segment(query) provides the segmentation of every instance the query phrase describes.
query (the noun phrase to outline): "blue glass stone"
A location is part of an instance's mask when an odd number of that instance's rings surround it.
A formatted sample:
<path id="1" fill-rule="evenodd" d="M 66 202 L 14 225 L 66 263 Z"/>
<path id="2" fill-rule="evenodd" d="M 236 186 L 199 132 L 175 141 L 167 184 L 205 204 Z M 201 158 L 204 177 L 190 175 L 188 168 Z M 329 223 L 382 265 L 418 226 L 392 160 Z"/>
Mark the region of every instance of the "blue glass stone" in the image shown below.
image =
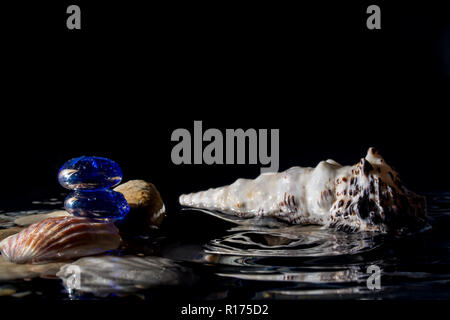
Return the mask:
<path id="1" fill-rule="evenodd" d="M 96 190 L 94 191 L 79 190 L 71 192 L 66 198 L 64 205 L 65 209 L 71 214 L 80 217 L 87 217 L 96 220 L 120 220 L 129 212 L 130 208 L 125 198 L 122 193 L 109 190 Z"/>
<path id="2" fill-rule="evenodd" d="M 68 160 L 60 169 L 58 175 L 58 182 L 65 188 L 75 190 L 83 189 L 92 190 L 96 190 L 114 187 L 120 183 L 122 179 L 122 171 L 116 162 L 106 158 L 93 156 L 84 156 Z"/>

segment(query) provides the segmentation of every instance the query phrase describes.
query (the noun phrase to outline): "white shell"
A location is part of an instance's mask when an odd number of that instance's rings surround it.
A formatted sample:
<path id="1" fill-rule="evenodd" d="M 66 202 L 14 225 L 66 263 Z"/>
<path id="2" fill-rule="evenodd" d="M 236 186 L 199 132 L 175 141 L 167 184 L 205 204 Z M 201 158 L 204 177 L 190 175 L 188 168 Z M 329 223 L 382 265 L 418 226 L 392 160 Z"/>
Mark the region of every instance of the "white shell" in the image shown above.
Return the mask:
<path id="1" fill-rule="evenodd" d="M 149 256 L 145 257 L 129 256 L 118 257 L 114 256 L 99 256 L 97 257 L 88 257 L 82 258 L 72 263 L 62 266 L 57 276 L 62 279 L 65 287 L 69 292 L 84 293 L 92 293 L 98 296 L 106 296 L 111 293 L 129 293 L 144 289 L 160 286 L 187 284 L 192 278 L 187 270 L 177 265 L 171 260 L 159 257 L 155 257 Z"/>
<path id="2" fill-rule="evenodd" d="M 364 230 L 385 232 L 394 229 L 398 229 L 411 218 L 421 220 L 425 218 L 425 199 L 407 190 L 402 184 L 396 172 L 389 166 L 375 149 L 370 148 L 366 157 L 354 166 L 342 166 L 333 160 L 322 161 L 314 168 L 293 167 L 284 172 L 263 174 L 254 180 L 240 179 L 228 186 L 180 196 L 179 201 L 181 205 L 224 212 L 247 218 L 260 217 L 274 217 L 293 224 L 315 224 L 336 227 L 346 230 Z"/>
<path id="3" fill-rule="evenodd" d="M 48 218 L 40 222 L 31 225 L 20 232 L 5 239 L 0 242 L 0 250 L 4 258 L 9 261 L 20 264 L 25 263 L 43 263 L 51 261 L 65 260 L 90 255 L 94 255 L 118 248 L 121 241 L 117 228 L 111 223 L 103 223 L 95 222 L 87 218 L 71 217 L 64 217 Z"/>

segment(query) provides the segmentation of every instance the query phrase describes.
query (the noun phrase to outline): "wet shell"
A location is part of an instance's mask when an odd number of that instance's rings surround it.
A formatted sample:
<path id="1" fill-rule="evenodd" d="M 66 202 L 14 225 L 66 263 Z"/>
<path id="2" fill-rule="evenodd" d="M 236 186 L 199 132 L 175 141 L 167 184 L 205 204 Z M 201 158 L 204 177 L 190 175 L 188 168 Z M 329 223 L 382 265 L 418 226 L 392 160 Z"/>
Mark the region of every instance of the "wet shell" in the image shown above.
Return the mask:
<path id="1" fill-rule="evenodd" d="M 293 167 L 281 173 L 265 173 L 254 179 L 239 179 L 230 185 L 189 194 L 181 195 L 179 199 L 180 204 L 184 206 L 216 211 L 233 216 L 252 218 L 254 222 L 264 218 L 273 218 L 293 224 L 305 225 L 314 224 L 350 231 L 402 232 L 407 229 L 420 229 L 426 221 L 426 203 L 425 198 L 410 191 L 403 185 L 397 172 L 385 162 L 381 155 L 374 148 L 370 148 L 365 158 L 361 158 L 360 162 L 352 166 L 343 166 L 332 160 L 321 161 L 315 168 L 307 167 Z"/>
<path id="2" fill-rule="evenodd" d="M 63 280 L 63 284 L 68 291 L 77 294 L 91 293 L 97 296 L 105 297 L 110 294 L 123 294 L 135 292 L 140 290 L 163 286 L 179 285 L 188 285 L 194 281 L 194 277 L 189 269 L 180 266 L 173 261 L 165 258 L 149 256 L 145 257 L 129 256 L 118 257 L 114 256 L 95 256 L 82 258 L 72 263 L 62 266 L 57 276 Z"/>
<path id="3" fill-rule="evenodd" d="M 63 217 L 49 218 L 37 223 L 31 225 L 17 234 L 11 236 L 0 242 L 0 250 L 4 259 L 19 264 L 30 263 L 35 264 L 68 259 L 85 256 L 98 254 L 110 250 L 116 249 L 119 245 L 121 241 L 117 228 L 111 223 L 103 223 L 95 222 L 87 218 L 71 217 Z"/>

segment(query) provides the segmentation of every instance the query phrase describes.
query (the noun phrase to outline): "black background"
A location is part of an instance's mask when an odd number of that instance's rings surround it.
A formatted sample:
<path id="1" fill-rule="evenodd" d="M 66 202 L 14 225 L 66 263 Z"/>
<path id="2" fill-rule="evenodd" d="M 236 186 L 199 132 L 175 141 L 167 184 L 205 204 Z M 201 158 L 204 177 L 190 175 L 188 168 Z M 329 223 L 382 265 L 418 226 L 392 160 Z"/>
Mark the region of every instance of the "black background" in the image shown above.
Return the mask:
<path id="1" fill-rule="evenodd" d="M 255 177 L 260 173 L 257 165 L 192 165 L 174 166 L 170 159 L 172 131 L 179 127 L 193 130 L 193 120 L 203 120 L 203 128 L 280 128 L 280 171 L 295 165 L 312 166 L 321 160 L 332 158 L 344 164 L 353 164 L 363 157 L 370 145 L 380 149 L 388 162 L 398 169 L 404 181 L 416 192 L 447 191 L 450 186 L 450 172 L 447 159 L 450 68 L 450 12 L 443 1 L 389 1 L 322 1 L 291 4 L 256 2 L 249 3 L 211 2 L 152 4 L 134 1 L 38 1 L 2 3 L 0 12 L 2 64 L 0 148 L 0 209 L 16 208 L 27 209 L 31 201 L 54 196 L 64 191 L 57 183 L 56 176 L 59 168 L 67 159 L 85 154 L 110 157 L 120 163 L 126 179 L 142 178 L 153 182 L 160 190 L 169 212 L 178 210 L 178 194 L 230 183 L 240 177 Z M 325 309 L 316 304 L 276 304 L 274 315 L 283 313 L 303 315 L 302 307 L 325 317 L 382 316 L 385 312 L 378 305 L 330 304 Z M 128 316 L 131 309 L 149 317 L 155 314 L 178 317 L 177 308 L 157 303 L 155 311 L 147 305 L 124 305 L 116 302 L 112 305 L 93 304 L 89 311 Z M 40 305 L 30 309 L 18 307 L 13 311 L 51 314 L 54 310 L 79 316 L 88 315 L 77 305 L 55 305 L 47 307 Z M 66 30 L 66 10 L 68 4 L 79 4 L 82 11 L 82 30 Z M 382 30 L 366 30 L 366 9 L 369 4 L 378 4 L 382 11 Z M 405 316 L 430 308 L 419 304 L 398 305 L 392 310 Z"/>
<path id="2" fill-rule="evenodd" d="M 4 207 L 13 206 L 26 207 L 30 201 L 64 192 L 55 179 L 58 169 L 67 159 L 81 155 L 107 156 L 120 163 L 125 179 L 144 178 L 154 183 L 160 190 L 170 210 L 177 210 L 178 194 L 230 183 L 240 177 L 255 177 L 260 173 L 258 165 L 173 165 L 170 158 L 172 131 L 179 127 L 193 131 L 193 120 L 203 120 L 203 128 L 280 128 L 280 171 L 295 165 L 312 166 L 321 160 L 332 158 L 344 164 L 355 164 L 372 145 L 381 150 L 386 160 L 397 169 L 406 183 L 417 192 L 448 190 L 450 174 L 447 163 L 448 118 L 450 73 L 450 25 L 449 12 L 442 2 L 320 2 L 298 4 L 205 2 L 156 5 L 119 1 L 74 1 L 70 2 L 16 3 L 2 6 L 2 111 L 0 167 L 2 171 L 1 200 Z M 82 30 L 66 30 L 66 9 L 69 4 L 79 4 L 82 12 Z M 379 4 L 382 12 L 382 30 L 366 29 L 366 7 L 374 3 Z"/>

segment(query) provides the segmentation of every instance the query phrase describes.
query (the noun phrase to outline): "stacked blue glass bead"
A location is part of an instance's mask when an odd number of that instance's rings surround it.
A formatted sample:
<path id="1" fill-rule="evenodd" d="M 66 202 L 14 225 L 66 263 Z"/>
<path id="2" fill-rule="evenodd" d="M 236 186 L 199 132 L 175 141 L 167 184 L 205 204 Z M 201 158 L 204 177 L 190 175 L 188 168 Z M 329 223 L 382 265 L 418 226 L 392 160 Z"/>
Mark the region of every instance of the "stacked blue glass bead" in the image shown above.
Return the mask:
<path id="1" fill-rule="evenodd" d="M 108 221 L 113 221 L 123 219 L 130 209 L 128 204 L 122 193 L 116 192 L 110 189 L 119 184 L 122 179 L 122 172 L 117 163 L 107 158 L 91 156 L 89 157 L 83 156 L 67 161 L 60 169 L 58 175 L 58 182 L 65 188 L 73 190 L 65 199 L 64 207 L 70 214 L 81 217 L 87 217 L 95 220 Z"/>

